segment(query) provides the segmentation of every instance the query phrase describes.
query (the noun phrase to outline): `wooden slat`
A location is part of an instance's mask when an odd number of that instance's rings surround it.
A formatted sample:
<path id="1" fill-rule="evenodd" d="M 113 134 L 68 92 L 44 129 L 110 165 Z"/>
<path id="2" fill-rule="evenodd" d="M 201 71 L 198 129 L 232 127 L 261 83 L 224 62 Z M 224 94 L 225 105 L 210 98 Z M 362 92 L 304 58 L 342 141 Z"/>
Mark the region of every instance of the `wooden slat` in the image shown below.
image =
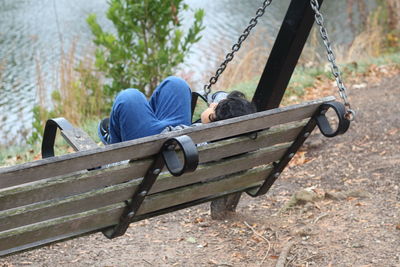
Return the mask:
<path id="1" fill-rule="evenodd" d="M 45 201 L 51 199 L 60 198 L 82 193 L 99 188 L 128 181 L 135 178 L 143 176 L 145 172 L 151 164 L 151 160 L 145 160 L 133 163 L 109 168 L 102 170 L 98 170 L 62 177 L 52 180 L 50 179 L 35 183 L 29 184 L 23 186 L 0 191 L 0 210 L 5 210 L 37 202 Z"/>
<path id="2" fill-rule="evenodd" d="M 115 162 L 122 161 L 128 159 L 136 159 L 150 156 L 158 152 L 163 142 L 168 138 L 187 134 L 193 139 L 195 143 L 200 143 L 224 138 L 228 135 L 232 136 L 267 128 L 285 123 L 304 119 L 312 116 L 318 107 L 323 103 L 333 101 L 335 97 L 328 97 L 322 99 L 291 106 L 248 115 L 227 120 L 216 122 L 169 133 L 152 136 L 126 142 L 111 145 L 101 148 L 60 156 L 0 169 L 0 189 L 3 188 L 51 177 L 62 175 L 81 170 L 89 169 Z"/>
<path id="3" fill-rule="evenodd" d="M 9 231 L 0 233 L 0 255 L 18 250 L 20 246 L 26 248 L 30 246 L 29 244 L 38 245 L 34 243 L 44 239 L 56 240 L 57 236 L 68 237 L 85 232 L 91 232 L 117 223 L 120 215 L 124 207 L 124 203 L 120 203 L 70 216 L 67 216 L 27 226 L 22 227 Z M 239 174 L 231 176 L 218 180 L 205 183 L 200 183 L 186 187 L 171 190 L 158 194 L 152 195 L 146 198 L 139 213 L 143 214 L 169 207 L 170 203 L 176 205 L 202 198 L 225 191 L 242 190 L 253 187 L 261 182 L 270 171 L 270 167 L 262 167 Z"/>
<path id="4" fill-rule="evenodd" d="M 46 180 L 42 182 L 22 185 L 22 186 L 0 191 L 0 211 L 51 199 L 65 197 L 108 186 L 141 177 L 143 177 L 150 165 L 152 160 L 143 160 L 132 163 L 110 168 L 61 177 L 51 180 Z M 200 147 L 199 150 L 200 163 L 213 161 L 233 155 L 247 152 L 267 146 L 275 145 L 284 142 L 292 142 L 300 131 L 304 123 L 298 123 L 285 127 L 281 127 L 267 131 L 261 132 L 256 140 L 252 140 L 247 137 L 234 138 L 230 140 L 226 140 Z"/>
<path id="5" fill-rule="evenodd" d="M 90 137 L 86 132 L 79 128 L 74 128 L 71 130 L 63 130 L 62 129 L 61 134 L 74 149 L 76 151 L 81 151 L 93 149 L 97 148 L 98 146 Z"/>
<path id="6" fill-rule="evenodd" d="M 59 240 L 66 238 L 72 237 L 85 232 L 91 232 L 113 224 L 117 223 L 118 217 L 121 213 L 124 207 L 124 203 L 119 203 L 109 207 L 104 207 L 97 210 L 93 210 L 67 217 L 63 217 L 37 224 L 19 228 L 12 231 L 0 233 L 0 256 L 32 247 L 35 247 L 39 244 L 43 244 L 42 240 Z"/>
<path id="7" fill-rule="evenodd" d="M 257 133 L 257 139 L 253 140 L 248 136 L 243 136 L 238 138 L 220 141 L 207 145 L 204 150 L 203 147 L 199 147 L 199 155 L 201 163 L 212 161 L 227 157 L 259 149 L 259 148 L 271 146 L 281 143 L 289 142 L 293 142 L 307 122 L 303 121 L 301 122 L 294 123 L 262 131 Z"/>
<path id="8" fill-rule="evenodd" d="M 137 179 L 129 182 L 109 187 L 62 199 L 48 201 L 0 212 L 0 231 L 4 231 L 10 229 L 37 222 L 94 209 L 124 201 L 129 199 L 142 179 Z M 200 166 L 196 172 L 185 174 L 180 177 L 176 177 L 165 174 L 161 175 L 149 193 L 152 194 L 195 183 L 205 181 L 212 178 L 239 172 L 245 170 L 279 160 L 283 155 L 289 146 L 289 144 L 269 148 L 213 163 Z"/>

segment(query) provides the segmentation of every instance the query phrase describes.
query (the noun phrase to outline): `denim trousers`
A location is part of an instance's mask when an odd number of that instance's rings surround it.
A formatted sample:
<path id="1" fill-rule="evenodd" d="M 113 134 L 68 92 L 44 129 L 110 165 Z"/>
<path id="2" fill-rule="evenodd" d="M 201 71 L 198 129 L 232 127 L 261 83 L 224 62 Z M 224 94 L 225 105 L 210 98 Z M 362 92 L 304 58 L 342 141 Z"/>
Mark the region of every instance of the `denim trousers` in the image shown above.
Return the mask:
<path id="1" fill-rule="evenodd" d="M 165 79 L 155 90 L 148 101 L 144 94 L 136 89 L 126 89 L 120 92 L 115 99 L 110 116 L 110 143 L 116 143 L 153 135 L 161 133 L 167 126 L 187 125 L 191 125 L 191 90 L 188 84 L 181 78 L 171 76 Z"/>

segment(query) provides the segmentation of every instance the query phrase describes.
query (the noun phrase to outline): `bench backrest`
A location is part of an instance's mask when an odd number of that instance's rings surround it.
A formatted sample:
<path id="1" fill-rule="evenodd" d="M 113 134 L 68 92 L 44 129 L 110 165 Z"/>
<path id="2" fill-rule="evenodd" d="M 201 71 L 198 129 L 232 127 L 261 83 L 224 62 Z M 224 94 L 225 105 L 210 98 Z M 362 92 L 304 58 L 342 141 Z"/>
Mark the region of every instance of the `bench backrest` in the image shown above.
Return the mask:
<path id="1" fill-rule="evenodd" d="M 289 107 L 281 108 L 173 132 L 60 156 L 0 169 L 0 256 L 55 241 L 93 232 L 117 224 L 122 211 L 153 161 L 153 156 L 159 152 L 162 144 L 170 137 L 187 135 L 197 144 L 208 142 L 198 147 L 200 164 L 195 172 L 176 177 L 166 172 L 161 174 L 145 199 L 133 221 L 136 221 L 207 201 L 231 193 L 245 191 L 259 187 L 264 181 L 271 171 L 273 162 L 279 161 L 300 133 L 307 121 L 317 110 L 321 104 L 333 101 L 333 96 L 323 99 Z M 130 159 L 129 163 L 106 167 L 106 165 Z M 257 131 L 257 138 L 251 138 L 245 134 Z M 93 169 L 102 165 L 102 169 Z"/>

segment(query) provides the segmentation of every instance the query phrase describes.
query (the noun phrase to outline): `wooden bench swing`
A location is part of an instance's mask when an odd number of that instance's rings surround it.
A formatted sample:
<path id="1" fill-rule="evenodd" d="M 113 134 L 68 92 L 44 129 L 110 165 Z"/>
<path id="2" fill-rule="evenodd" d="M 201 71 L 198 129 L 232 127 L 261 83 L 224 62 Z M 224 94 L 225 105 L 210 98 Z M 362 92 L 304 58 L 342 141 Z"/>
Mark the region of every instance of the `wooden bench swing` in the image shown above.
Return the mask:
<path id="1" fill-rule="evenodd" d="M 82 130 L 75 128 L 63 118 L 54 119 L 47 122 L 42 145 L 43 159 L 0 169 L 0 256 L 91 233 L 101 231 L 110 239 L 124 234 L 130 223 L 246 191 L 252 197 L 265 194 L 306 139 L 317 125 L 325 136 L 332 137 L 347 131 L 350 121 L 345 117 L 348 112 L 343 104 L 336 102 L 334 96 L 282 108 L 278 108 L 281 99 L 313 23 L 314 16 L 309 0 L 292 0 L 253 100 L 260 112 L 244 116 L 107 146 L 99 147 Z M 77 152 L 55 157 L 53 148 L 57 129 L 61 129 L 61 134 Z M 338 126 L 333 131 L 324 113 L 332 108 L 338 116 Z M 265 1 L 263 7 L 259 9 L 263 12 L 271 1 Z M 128 160 L 126 164 L 112 164 Z M 317 5 L 323 2 L 311 1 Z M 200 143 L 207 144 L 196 147 Z"/>

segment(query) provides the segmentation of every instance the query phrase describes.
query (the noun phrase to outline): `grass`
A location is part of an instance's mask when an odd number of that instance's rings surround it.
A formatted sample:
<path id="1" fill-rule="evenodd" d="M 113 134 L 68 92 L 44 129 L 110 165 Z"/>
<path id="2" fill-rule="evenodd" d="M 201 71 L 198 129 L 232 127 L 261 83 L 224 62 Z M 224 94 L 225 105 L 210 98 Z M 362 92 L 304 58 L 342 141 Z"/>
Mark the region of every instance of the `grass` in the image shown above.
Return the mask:
<path id="1" fill-rule="evenodd" d="M 334 81 L 333 75 L 331 73 L 330 69 L 325 66 L 308 68 L 304 66 L 298 66 L 294 71 L 283 100 L 283 104 L 294 103 L 292 102 L 301 101 L 305 93 L 305 88 L 311 87 L 315 86 L 316 79 L 322 79 Z M 380 56 L 368 58 L 355 62 L 355 61 L 340 65 L 342 71 L 342 75 L 344 79 L 356 76 L 366 75 L 373 65 L 377 66 L 390 65 L 396 66 L 400 70 L 400 50 L 399 52 L 384 54 Z M 243 91 L 248 96 L 252 96 L 256 87 L 258 86 L 259 77 L 255 77 L 250 81 L 246 81 L 239 83 L 228 89 L 228 91 L 235 90 Z"/>

